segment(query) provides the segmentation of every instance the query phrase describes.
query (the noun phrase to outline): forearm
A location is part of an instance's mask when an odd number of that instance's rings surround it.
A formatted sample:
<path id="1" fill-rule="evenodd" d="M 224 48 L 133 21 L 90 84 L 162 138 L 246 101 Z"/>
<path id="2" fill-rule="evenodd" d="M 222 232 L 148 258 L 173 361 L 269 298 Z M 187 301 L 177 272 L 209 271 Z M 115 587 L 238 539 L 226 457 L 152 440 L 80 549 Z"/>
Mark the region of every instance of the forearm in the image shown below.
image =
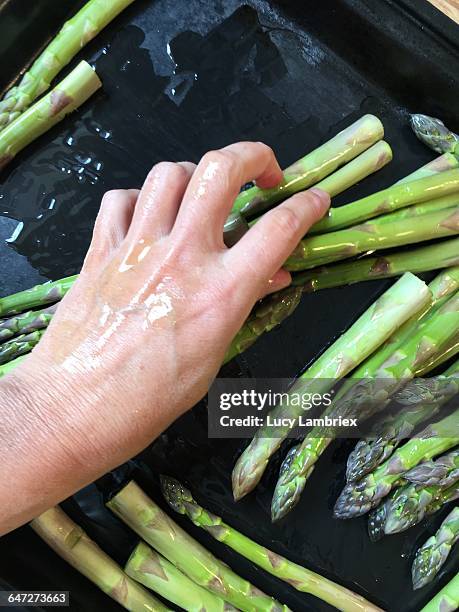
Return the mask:
<path id="1" fill-rule="evenodd" d="M 59 376 L 53 369 L 45 374 L 38 359 L 33 363 L 19 368 L 0 381 L 0 497 L 2 509 L 0 516 L 0 535 L 18 527 L 64 499 L 133 455 L 161 432 L 174 417 L 173 411 L 170 415 L 158 414 L 142 437 L 141 444 L 137 437 L 127 438 L 120 421 L 123 417 L 116 403 L 109 405 L 100 399 L 105 394 L 96 392 L 95 382 L 89 376 L 84 379 L 84 389 L 77 390 L 71 376 Z"/>

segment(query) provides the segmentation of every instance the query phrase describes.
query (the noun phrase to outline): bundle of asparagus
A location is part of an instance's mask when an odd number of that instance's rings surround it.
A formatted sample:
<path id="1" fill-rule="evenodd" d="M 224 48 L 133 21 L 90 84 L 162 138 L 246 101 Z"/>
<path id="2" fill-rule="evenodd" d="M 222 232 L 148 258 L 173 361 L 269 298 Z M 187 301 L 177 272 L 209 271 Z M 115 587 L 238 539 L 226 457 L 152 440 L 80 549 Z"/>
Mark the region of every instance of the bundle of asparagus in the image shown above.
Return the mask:
<path id="1" fill-rule="evenodd" d="M 104 592 L 126 609 L 135 612 L 167 612 L 168 608 L 127 575 L 114 561 L 103 552 L 95 542 L 58 507 L 54 507 L 41 515 L 30 523 L 32 528 L 54 551 L 78 571 L 90 580 Z"/>
<path id="2" fill-rule="evenodd" d="M 351 377 L 338 393 L 335 400 L 324 414 L 332 417 L 359 417 L 360 423 L 389 404 L 392 394 L 405 382 L 416 375 L 417 370 L 422 369 L 429 358 L 439 352 L 456 336 L 459 325 L 459 293 L 457 293 L 429 317 L 429 309 L 423 318 L 428 318 L 424 324 L 419 317 L 413 326 L 416 330 L 402 343 L 392 341 L 374 353 L 371 358 L 353 373 Z M 315 463 L 334 437 L 334 432 L 330 429 L 325 431 L 318 427 L 311 430 L 300 445 L 291 450 L 282 467 L 272 501 L 272 520 L 279 520 L 297 504 L 307 481 L 314 468 Z M 433 289 L 444 284 L 442 275 L 434 285 Z"/>
<path id="3" fill-rule="evenodd" d="M 65 116 L 79 107 L 103 85 L 96 73 L 87 62 L 82 61 L 69 75 L 52 90 L 0 132 L 0 170 L 5 166 L 25 147 L 63 119 Z"/>
<path id="4" fill-rule="evenodd" d="M 157 506 L 134 482 L 130 482 L 107 503 L 108 507 L 148 543 L 197 584 L 221 597 L 241 610 L 279 610 L 286 609 L 244 581 L 192 539 Z M 246 557 L 272 573 L 294 585 L 300 590 L 311 593 L 346 612 L 379 610 L 363 598 L 317 574 L 293 564 L 256 544 L 222 523 L 222 529 L 212 527 L 216 523 L 211 523 L 207 530 L 218 539 L 225 534 L 230 534 L 224 541 Z M 168 500 L 176 511 L 183 500 L 179 499 L 171 503 L 169 495 L 173 493 L 167 485 L 170 481 L 163 479 L 163 486 L 168 490 Z M 203 520 L 214 520 L 220 520 L 206 513 Z M 151 554 L 142 545 L 141 557 Z M 142 580 L 146 580 L 146 566 L 142 571 Z M 132 557 L 127 566 L 132 567 Z M 139 558 L 133 561 L 137 567 Z M 175 493 L 180 493 L 179 487 Z"/>
<path id="5" fill-rule="evenodd" d="M 109 508 L 143 539 L 193 581 L 199 585 L 220 597 L 238 609 L 250 612 L 255 610 L 278 611 L 288 609 L 283 606 L 234 573 L 230 568 L 215 557 L 183 530 L 148 497 L 135 482 L 131 481 L 106 504 Z"/>
<path id="6" fill-rule="evenodd" d="M 66 22 L 58 34 L 37 58 L 29 69 L 23 76 L 19 84 L 8 91 L 0 103 L 0 130 L 15 120 L 31 105 L 33 101 L 48 89 L 52 81 L 65 66 L 78 54 L 80 50 L 114 19 L 121 12 L 134 1 L 132 0 L 91 0 L 72 18 Z"/>
<path id="7" fill-rule="evenodd" d="M 189 517 L 194 524 L 202 528 L 219 541 L 225 544 L 266 571 L 291 585 L 299 591 L 309 593 L 325 601 L 339 610 L 346 612 L 361 612 L 379 609 L 360 596 L 303 567 L 296 564 L 251 540 L 225 523 L 222 519 L 207 511 L 195 501 L 190 491 L 173 478 L 162 476 L 161 481 L 162 490 L 166 500 L 175 511 Z"/>
<path id="8" fill-rule="evenodd" d="M 366 475 L 391 456 L 404 438 L 408 438 L 418 425 L 429 418 L 435 417 L 441 407 L 459 392 L 459 359 L 444 372 L 442 376 L 424 381 L 419 386 L 419 381 L 415 380 L 399 393 L 394 395 L 395 411 L 393 418 L 384 420 L 376 425 L 368 439 L 360 440 L 348 458 L 346 477 L 348 482 L 354 482 Z M 403 401 L 406 395 L 411 395 L 409 404 Z M 413 396 L 419 399 L 413 402 Z"/>
<path id="9" fill-rule="evenodd" d="M 459 414 L 456 410 L 450 415 L 433 424 L 429 425 L 415 438 L 410 440 L 404 445 L 396 450 L 393 455 L 372 472 L 356 482 L 347 483 L 336 503 L 334 512 L 336 517 L 345 519 L 362 515 L 378 505 L 381 500 L 389 493 L 403 475 L 422 461 L 426 461 L 454 447 L 459 444 Z"/>
<path id="10" fill-rule="evenodd" d="M 371 541 L 378 541 L 384 534 L 388 535 L 403 531 L 420 522 L 424 517 L 436 512 L 445 504 L 456 499 L 459 494 L 458 482 L 459 478 L 459 456 L 458 451 L 454 451 L 435 461 L 428 461 L 405 473 L 401 479 L 402 485 L 397 489 L 378 507 L 370 513 L 368 521 L 368 530 Z M 414 483 L 410 481 L 410 474 L 416 472 L 420 470 L 420 478 Z"/>
<path id="11" fill-rule="evenodd" d="M 323 380 L 321 392 L 329 390 L 335 382 L 352 371 L 392 335 L 394 331 L 417 312 L 425 308 L 431 299 L 431 293 L 422 281 L 408 272 L 385 293 L 330 347 L 304 373 L 291 388 L 291 393 L 306 393 L 308 385 L 313 385 L 317 393 L 317 380 Z M 285 425 L 273 432 L 272 428 L 261 427 L 249 445 L 238 460 L 233 471 L 233 493 L 236 500 L 241 498 L 252 490 L 258 483 L 271 457 L 293 428 Z M 302 411 L 301 406 L 294 406 L 292 402 L 283 402 L 272 411 L 273 417 L 289 418 L 295 424 Z"/>

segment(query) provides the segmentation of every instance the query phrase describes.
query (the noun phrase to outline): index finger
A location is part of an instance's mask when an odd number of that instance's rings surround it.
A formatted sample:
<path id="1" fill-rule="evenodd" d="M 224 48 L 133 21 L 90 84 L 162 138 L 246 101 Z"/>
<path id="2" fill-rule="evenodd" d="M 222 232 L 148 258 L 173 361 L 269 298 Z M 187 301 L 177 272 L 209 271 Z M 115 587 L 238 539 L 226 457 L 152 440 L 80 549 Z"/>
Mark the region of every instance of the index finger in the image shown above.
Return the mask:
<path id="1" fill-rule="evenodd" d="M 282 179 L 282 172 L 271 148 L 260 142 L 240 142 L 218 150 L 206 153 L 199 163 L 187 187 L 174 227 L 174 232 L 193 232 L 194 239 L 223 249 L 223 225 L 240 190 L 241 186 L 251 180 L 256 180 L 258 185 L 264 188 L 275 187 Z"/>

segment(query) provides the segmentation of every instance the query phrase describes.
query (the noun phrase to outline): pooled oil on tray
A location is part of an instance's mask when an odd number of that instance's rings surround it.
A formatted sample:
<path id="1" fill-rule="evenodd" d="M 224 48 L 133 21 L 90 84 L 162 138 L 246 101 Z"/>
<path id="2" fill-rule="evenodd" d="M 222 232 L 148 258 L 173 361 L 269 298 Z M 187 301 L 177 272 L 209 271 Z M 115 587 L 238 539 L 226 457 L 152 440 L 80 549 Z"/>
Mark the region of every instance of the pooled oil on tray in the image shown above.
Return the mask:
<path id="1" fill-rule="evenodd" d="M 458 50 L 436 36 L 444 22 L 432 12 L 432 30 L 411 9 L 410 3 L 325 0 L 315 3 L 220 0 L 138 0 L 81 54 L 96 66 L 104 88 L 80 110 L 20 154 L 0 178 L 0 294 L 28 287 L 43 277 L 53 279 L 78 272 L 90 239 L 93 223 L 104 191 L 115 188 L 139 187 L 151 166 L 161 160 L 198 160 L 205 151 L 238 140 L 262 140 L 272 146 L 284 167 L 368 111 L 380 116 L 386 128 L 386 137 L 396 153 L 392 164 L 335 200 L 338 204 L 378 190 L 432 159 L 432 154 L 417 142 L 407 126 L 407 112 L 418 111 L 441 116 L 457 129 L 453 114 L 458 92 L 452 75 L 459 73 Z M 199 501 L 252 538 L 282 554 L 361 593 L 390 612 L 415 612 L 458 570 L 459 560 L 451 558 L 433 585 L 413 594 L 409 572 L 415 547 L 445 518 L 442 512 L 405 533 L 372 544 L 367 537 L 365 518 L 342 522 L 332 519 L 332 507 L 344 481 L 344 462 L 353 443 L 335 442 L 320 460 L 299 505 L 285 520 L 273 526 L 270 522 L 270 500 L 279 465 L 279 454 L 271 463 L 258 489 L 237 505 L 231 499 L 230 476 L 234 461 L 246 443 L 208 440 L 205 401 L 181 419 L 139 457 L 67 501 L 64 508 L 120 563 L 125 562 L 137 538 L 104 509 L 103 500 L 132 475 L 162 505 L 157 476 L 162 471 L 186 481 Z M 284 378 L 296 374 L 359 315 L 391 282 L 381 281 L 306 296 L 294 315 L 225 369 L 225 374 Z M 120 608 L 60 560 L 26 526 L 0 540 L 0 576 L 6 588 L 71 590 L 72 610 L 114 610 Z M 173 518 L 241 574 L 296 611 L 327 611 L 331 607 L 274 579 L 178 517 Z M 31 12 L 28 28 L 41 27 L 42 36 L 21 60 L 24 66 L 65 17 L 82 3 L 67 0 L 54 27 Z M 22 0 L 8 0 L 0 11 L 12 11 Z M 18 25 L 17 40 L 27 35 L 27 27 Z M 1 75 L 0 87 L 15 75 Z M 43 0 L 43 11 L 49 10 L 53 1 Z"/>

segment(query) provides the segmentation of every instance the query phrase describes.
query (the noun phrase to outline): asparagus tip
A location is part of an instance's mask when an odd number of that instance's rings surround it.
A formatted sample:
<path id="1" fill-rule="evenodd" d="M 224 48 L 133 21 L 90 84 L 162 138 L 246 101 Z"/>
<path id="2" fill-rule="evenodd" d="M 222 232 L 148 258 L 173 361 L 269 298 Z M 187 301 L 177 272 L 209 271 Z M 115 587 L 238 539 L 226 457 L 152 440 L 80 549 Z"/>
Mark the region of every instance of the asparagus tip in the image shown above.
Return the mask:
<path id="1" fill-rule="evenodd" d="M 185 514 L 184 502 L 188 501 L 192 501 L 192 497 L 191 492 L 182 485 L 179 481 L 172 477 L 164 475 L 160 475 L 161 491 L 166 501 L 173 510 L 180 514 Z"/>

